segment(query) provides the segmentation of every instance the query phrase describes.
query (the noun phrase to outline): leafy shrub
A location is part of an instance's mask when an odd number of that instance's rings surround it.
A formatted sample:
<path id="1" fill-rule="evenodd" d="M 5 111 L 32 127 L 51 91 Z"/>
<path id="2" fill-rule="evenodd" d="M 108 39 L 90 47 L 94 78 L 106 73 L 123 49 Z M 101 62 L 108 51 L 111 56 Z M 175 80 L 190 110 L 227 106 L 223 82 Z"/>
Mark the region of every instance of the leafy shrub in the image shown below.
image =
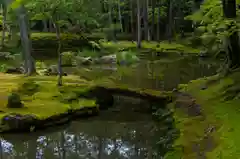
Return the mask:
<path id="1" fill-rule="evenodd" d="M 121 64 L 125 63 L 123 64 L 131 64 L 135 62 L 139 61 L 139 59 L 136 54 L 135 52 L 128 51 L 125 51 L 117 53 L 117 63 Z"/>
<path id="2" fill-rule="evenodd" d="M 94 51 L 99 50 L 101 50 L 101 48 L 100 44 L 96 43 L 98 42 L 93 41 L 89 41 L 89 43 L 92 47 Z"/>
<path id="3" fill-rule="evenodd" d="M 71 66 L 73 63 L 74 59 L 76 56 L 74 52 L 67 51 L 69 52 L 63 52 L 62 55 L 62 65 L 67 66 Z"/>
<path id="4" fill-rule="evenodd" d="M 28 80 L 20 84 L 18 91 L 18 92 L 23 94 L 26 95 L 30 95 L 30 96 L 34 94 L 39 91 L 40 88 L 38 84 L 32 80 Z"/>

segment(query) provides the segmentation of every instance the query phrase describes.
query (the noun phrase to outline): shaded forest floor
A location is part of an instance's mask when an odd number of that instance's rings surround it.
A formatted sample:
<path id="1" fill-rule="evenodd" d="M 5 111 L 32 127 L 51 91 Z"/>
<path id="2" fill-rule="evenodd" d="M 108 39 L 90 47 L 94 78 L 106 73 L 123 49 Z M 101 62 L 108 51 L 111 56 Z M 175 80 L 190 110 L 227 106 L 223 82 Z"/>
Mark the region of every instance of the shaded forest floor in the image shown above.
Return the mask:
<path id="1" fill-rule="evenodd" d="M 240 100 L 238 95 L 239 93 L 239 79 L 240 73 L 236 72 L 227 77 L 221 78 L 220 79 L 216 76 L 195 80 L 190 82 L 186 85 L 180 85 L 181 90 L 185 97 L 188 96 L 188 98 L 177 99 L 175 103 L 169 106 L 176 111 L 175 116 L 177 126 L 181 132 L 180 138 L 175 142 L 176 150 L 174 153 L 169 154 L 168 158 L 179 158 L 179 156 L 183 156 L 183 158 L 209 158 L 213 159 L 218 158 L 230 159 L 239 157 L 240 149 L 240 142 L 239 135 L 240 131 L 239 122 L 240 119 L 239 114 L 239 106 Z M 196 115 L 192 115 L 185 111 L 187 105 L 188 109 L 191 109 L 188 107 L 194 107 L 199 106 L 201 113 Z M 186 103 L 179 106 L 179 100 Z"/>

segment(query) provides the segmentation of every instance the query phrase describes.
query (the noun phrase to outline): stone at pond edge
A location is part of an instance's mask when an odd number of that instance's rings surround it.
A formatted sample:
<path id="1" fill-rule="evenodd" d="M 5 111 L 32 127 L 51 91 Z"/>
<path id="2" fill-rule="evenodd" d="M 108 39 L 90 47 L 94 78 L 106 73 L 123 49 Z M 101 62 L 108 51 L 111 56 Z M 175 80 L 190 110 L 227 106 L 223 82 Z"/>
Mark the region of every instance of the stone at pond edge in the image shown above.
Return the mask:
<path id="1" fill-rule="evenodd" d="M 37 117 L 33 115 L 24 115 L 12 113 L 12 114 L 7 115 L 2 118 L 2 124 L 1 126 L 2 130 L 24 130 L 30 128 L 31 128 L 31 124 L 35 123 L 37 121 Z"/>
<path id="2" fill-rule="evenodd" d="M 15 58 L 13 55 L 12 56 L 10 52 L 0 52 L 0 60 L 14 60 Z"/>
<path id="3" fill-rule="evenodd" d="M 15 93 L 12 93 L 12 94 L 8 96 L 8 100 L 7 107 L 10 108 L 22 108 L 23 107 L 23 103 L 21 101 L 19 94 Z"/>
<path id="4" fill-rule="evenodd" d="M 61 114 L 57 114 L 49 117 L 45 119 L 40 119 L 36 116 L 31 114 L 22 115 L 22 114 L 15 113 L 11 113 L 2 117 L 1 122 L 0 128 L 0 132 L 31 132 L 37 130 L 41 130 L 48 127 L 65 124 L 76 118 L 84 118 L 93 116 L 98 115 L 99 111 L 98 107 L 86 107 L 81 109 L 73 110 L 69 110 L 66 112 Z"/>
<path id="5" fill-rule="evenodd" d="M 10 67 L 6 69 L 5 73 L 12 74 L 24 74 L 24 68 L 22 67 Z"/>

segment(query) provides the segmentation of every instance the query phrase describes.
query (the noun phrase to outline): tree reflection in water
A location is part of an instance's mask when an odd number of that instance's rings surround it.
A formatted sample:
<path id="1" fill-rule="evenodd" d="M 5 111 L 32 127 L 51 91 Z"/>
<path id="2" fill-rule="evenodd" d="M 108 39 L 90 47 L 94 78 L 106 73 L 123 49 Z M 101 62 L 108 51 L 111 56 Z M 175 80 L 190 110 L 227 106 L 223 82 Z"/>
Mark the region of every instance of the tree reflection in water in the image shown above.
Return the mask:
<path id="1" fill-rule="evenodd" d="M 41 159 L 111 159 L 125 159 L 130 158 L 135 159 L 143 159 L 150 155 L 147 153 L 153 153 L 155 143 L 154 136 L 154 131 L 152 134 L 153 123 L 148 121 L 125 123 L 121 123 L 102 121 L 80 121 L 78 122 L 73 122 L 69 128 L 55 132 L 41 132 L 45 135 L 38 134 L 28 135 L 30 134 L 12 135 L 5 135 L 1 140 L 0 150 L 1 154 L 1 159 L 34 159 L 32 158 Z"/>

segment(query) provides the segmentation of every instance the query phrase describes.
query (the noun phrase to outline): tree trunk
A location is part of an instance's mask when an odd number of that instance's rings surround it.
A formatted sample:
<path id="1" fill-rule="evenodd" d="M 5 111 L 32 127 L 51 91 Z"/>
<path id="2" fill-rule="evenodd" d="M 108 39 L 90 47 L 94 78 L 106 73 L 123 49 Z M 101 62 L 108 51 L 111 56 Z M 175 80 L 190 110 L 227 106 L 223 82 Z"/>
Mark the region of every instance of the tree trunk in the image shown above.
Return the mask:
<path id="1" fill-rule="evenodd" d="M 152 0 L 152 24 L 151 28 L 152 32 L 151 30 L 152 35 L 151 33 L 152 39 L 153 40 L 155 40 L 155 31 L 154 33 L 155 29 L 155 26 L 154 28 L 155 24 L 155 10 L 156 4 L 155 0 Z"/>
<path id="2" fill-rule="evenodd" d="M 229 37 L 228 55 L 228 60 L 229 68 L 232 69 L 240 67 L 240 53 L 239 38 L 238 33 L 236 28 L 235 30 Z M 224 15 L 227 19 L 231 19 L 234 20 L 236 17 L 236 0 L 222 0 Z M 234 26 L 236 26 L 236 22 L 232 21 L 232 23 L 228 25 L 229 29 L 233 27 Z"/>
<path id="3" fill-rule="evenodd" d="M 137 0 L 137 27 L 138 29 L 137 28 L 138 32 L 137 36 L 138 34 L 137 38 L 138 36 L 137 41 L 137 48 L 141 48 L 141 15 L 140 10 L 141 12 L 140 8 L 141 8 L 140 4 L 140 0 Z"/>
<path id="4" fill-rule="evenodd" d="M 53 32 L 52 20 L 51 22 L 51 20 L 47 21 L 49 22 L 49 32 Z"/>
<path id="5" fill-rule="evenodd" d="M 172 36 L 172 32 L 173 24 L 172 19 L 173 21 L 172 12 L 172 0 L 169 0 L 169 19 L 168 34 L 168 40 L 170 44 L 172 40 L 171 41 Z"/>
<path id="6" fill-rule="evenodd" d="M 149 33 L 148 20 L 148 0 L 146 0 L 144 4 L 145 4 L 144 9 L 144 26 L 145 40 L 150 41 L 149 37 Z"/>
<path id="7" fill-rule="evenodd" d="M 135 20 L 134 22 L 135 13 L 134 2 L 133 0 L 130 0 L 131 15 L 131 25 L 132 39 L 136 40 L 136 35 L 135 26 L 135 22 L 134 24 Z"/>
<path id="8" fill-rule="evenodd" d="M 58 55 L 58 81 L 57 85 L 60 86 L 62 86 L 62 77 L 63 73 L 62 68 L 62 60 L 61 47 L 61 43 L 60 30 L 59 25 L 58 27 L 57 23 L 53 22 L 54 26 L 54 27 L 56 30 L 56 35 L 58 43 L 58 47 L 57 51 Z"/>
<path id="9" fill-rule="evenodd" d="M 7 7 L 5 1 L 2 2 L 5 4 L 2 4 L 3 17 L 2 26 L 2 34 L 1 45 L 3 49 L 4 46 L 5 37 L 6 27 L 6 21 L 7 11 Z"/>
<path id="10" fill-rule="evenodd" d="M 109 24 L 110 32 L 109 30 L 110 34 L 109 32 L 110 36 L 110 40 L 113 40 L 114 38 L 114 28 L 112 24 L 113 20 L 112 22 L 112 6 L 110 1 L 109 0 L 108 7 L 109 20 Z"/>
<path id="11" fill-rule="evenodd" d="M 25 74 L 26 72 L 28 76 L 29 75 L 33 74 L 35 69 L 33 63 L 34 63 L 33 59 L 31 55 L 31 49 L 29 37 L 28 29 L 26 21 L 26 14 L 25 7 L 22 5 L 17 9 L 18 13 L 19 22 L 20 32 L 21 42 L 23 49 L 23 54 L 22 52 L 24 59 L 25 63 Z"/>
<path id="12" fill-rule="evenodd" d="M 160 3 L 158 9 L 157 23 L 157 41 L 160 41 L 160 6 L 161 8 Z"/>
<path id="13" fill-rule="evenodd" d="M 121 10 L 121 0 L 119 0 L 118 3 L 118 11 L 119 17 L 120 29 L 121 34 L 123 31 L 122 19 Z"/>
<path id="14" fill-rule="evenodd" d="M 43 32 L 48 32 L 47 21 L 45 18 L 43 21 L 42 19 L 43 27 L 44 25 Z"/>

